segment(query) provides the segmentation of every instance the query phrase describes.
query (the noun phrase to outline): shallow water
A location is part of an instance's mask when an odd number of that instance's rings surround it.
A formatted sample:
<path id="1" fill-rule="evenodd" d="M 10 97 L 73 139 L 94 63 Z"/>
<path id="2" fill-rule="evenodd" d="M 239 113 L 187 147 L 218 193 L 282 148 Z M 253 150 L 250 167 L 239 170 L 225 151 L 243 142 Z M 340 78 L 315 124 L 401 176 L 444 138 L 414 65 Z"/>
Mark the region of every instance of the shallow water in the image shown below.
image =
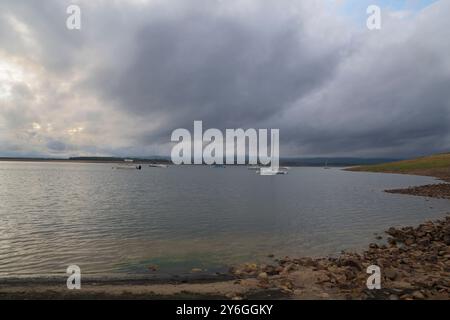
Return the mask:
<path id="1" fill-rule="evenodd" d="M 0 162 L 0 277 L 49 276 L 64 274 L 68 265 L 75 264 L 80 266 L 84 275 L 95 276 L 144 276 L 155 274 L 148 270 L 148 265 L 159 265 L 157 274 L 188 274 L 192 268 L 202 268 L 212 272 L 222 269 L 231 264 L 262 260 L 269 254 L 284 255 L 311 255 L 320 256 L 337 253 L 344 249 L 360 250 L 375 239 L 374 233 L 381 233 L 391 226 L 414 225 L 430 219 L 440 218 L 450 211 L 450 201 L 383 193 L 384 189 L 434 183 L 434 178 L 400 175 L 348 172 L 339 169 L 305 168 L 292 168 L 287 176 L 262 177 L 244 167 L 228 167 L 224 169 L 205 167 L 173 167 L 166 169 L 144 167 L 143 171 L 133 170 L 113 170 L 110 164 L 37 163 Z"/>

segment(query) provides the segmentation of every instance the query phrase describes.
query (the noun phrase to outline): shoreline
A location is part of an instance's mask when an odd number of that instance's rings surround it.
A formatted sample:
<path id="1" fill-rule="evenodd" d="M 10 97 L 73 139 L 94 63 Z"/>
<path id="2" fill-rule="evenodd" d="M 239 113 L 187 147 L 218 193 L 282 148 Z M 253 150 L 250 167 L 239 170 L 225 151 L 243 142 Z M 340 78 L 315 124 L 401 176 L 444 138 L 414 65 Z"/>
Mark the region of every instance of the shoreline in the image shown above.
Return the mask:
<path id="1" fill-rule="evenodd" d="M 186 299 L 229 299 L 233 300 L 278 299 L 308 300 L 313 299 L 353 300 L 368 299 L 410 300 L 415 299 L 450 299 L 450 213 L 445 218 L 434 222 L 426 222 L 416 227 L 389 228 L 386 233 L 389 237 L 386 245 L 370 244 L 368 249 L 361 253 L 343 252 L 338 257 L 313 258 L 307 257 L 293 258 L 289 257 L 279 258 L 272 257 L 273 264 L 257 264 L 249 263 L 230 268 L 229 274 L 230 278 L 161 281 L 157 282 L 143 279 L 130 280 L 124 279 L 82 280 L 82 290 L 67 290 L 65 279 L 34 279 L 30 281 L 15 279 L 4 281 L 0 287 L 0 299 L 169 299 L 173 300 Z M 368 290 L 366 286 L 367 277 L 366 268 L 371 265 L 378 265 L 381 269 L 381 290 Z"/>
<path id="2" fill-rule="evenodd" d="M 397 189 L 385 190 L 385 192 L 395 194 L 400 194 L 418 196 L 434 198 L 439 199 L 450 199 L 450 183 L 441 183 L 437 184 L 433 184 L 420 186 L 412 187 Z"/>
<path id="3" fill-rule="evenodd" d="M 431 299 L 446 300 L 450 299 L 450 214 L 446 218 L 433 222 L 427 222 L 416 227 L 390 228 L 385 232 L 389 237 L 386 245 L 370 244 L 368 249 L 361 253 L 343 252 L 338 257 L 312 258 L 307 257 L 293 258 L 289 257 L 274 258 L 272 264 L 256 264 L 250 263 L 230 268 L 229 275 L 212 279 L 185 279 L 166 281 L 159 281 L 140 279 L 131 280 L 125 279 L 82 280 L 82 290 L 67 290 L 65 277 L 50 279 L 30 279 L 26 280 L 14 278 L 2 282 L 0 289 L 0 299 L 193 299 L 230 299 L 234 300 L 279 299 L 309 300 L 314 299 L 389 299 L 394 300 Z M 367 275 L 366 268 L 375 264 L 381 267 L 381 290 L 368 290 L 366 286 Z"/>
<path id="4" fill-rule="evenodd" d="M 60 280 L 38 279 L 3 279 L 0 288 L 0 300 L 7 299 L 167 299 L 171 300 L 188 299 L 229 299 L 233 300 L 280 299 L 308 300 L 313 299 L 355 299 L 386 299 L 395 300 L 450 299 L 450 216 L 448 212 L 443 219 L 433 222 L 429 221 L 415 227 L 390 228 L 385 232 L 388 236 L 386 245 L 370 244 L 368 249 L 360 253 L 350 252 L 343 252 L 337 257 L 314 258 L 308 257 L 290 258 L 292 257 L 277 258 L 269 256 L 274 262 L 269 264 L 260 264 L 250 263 L 231 267 L 229 273 L 211 279 L 182 279 L 172 280 L 126 279 L 82 280 L 82 290 L 68 290 L 66 286 L 66 278 Z M 394 193 L 450 199 L 450 184 L 445 183 L 394 190 L 384 190 L 389 193 Z M 368 290 L 366 284 L 368 276 L 366 270 L 369 265 L 378 265 L 381 269 L 381 290 Z M 442 175 L 435 178 L 442 179 Z"/>
<path id="5" fill-rule="evenodd" d="M 27 163 L 67 163 L 90 164 L 121 164 L 128 163 L 121 160 L 83 160 L 61 159 L 34 159 L 30 158 L 30 159 L 26 158 L 22 159 L 1 159 L 0 157 L 0 162 Z M 145 164 L 168 164 L 173 165 L 167 161 L 161 160 L 143 159 L 141 160 L 137 160 L 131 163 L 140 164 L 138 163 Z"/>

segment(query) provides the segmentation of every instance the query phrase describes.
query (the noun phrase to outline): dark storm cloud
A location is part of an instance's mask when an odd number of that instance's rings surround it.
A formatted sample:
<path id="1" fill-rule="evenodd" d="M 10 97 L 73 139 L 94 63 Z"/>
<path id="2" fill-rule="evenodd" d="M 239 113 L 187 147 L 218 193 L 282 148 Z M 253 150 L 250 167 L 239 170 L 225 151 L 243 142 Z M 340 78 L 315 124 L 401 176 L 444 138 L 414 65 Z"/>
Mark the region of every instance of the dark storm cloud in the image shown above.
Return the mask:
<path id="1" fill-rule="evenodd" d="M 382 30 L 375 32 L 357 29 L 342 17 L 332 15 L 333 9 L 324 2 L 235 0 L 223 1 L 198 0 L 174 1 L 79 1 L 82 11 L 82 31 L 70 32 L 65 27 L 65 9 L 70 1 L 2 1 L 0 40 L 2 50 L 11 55 L 30 58 L 44 69 L 41 74 L 57 78 L 39 87 L 39 92 L 23 83 L 13 94 L 23 111 L 15 110 L 12 100 L 0 109 L 0 129 L 2 117 L 8 129 L 24 127 L 25 123 L 44 121 L 54 123 L 54 129 L 43 134 L 42 129 L 31 131 L 43 141 L 52 141 L 43 145 L 51 152 L 126 154 L 168 153 L 171 130 L 181 127 L 191 129 L 194 120 L 203 120 L 205 127 L 228 128 L 281 128 L 282 155 L 318 155 L 406 156 L 445 150 L 450 147 L 449 135 L 450 85 L 450 51 L 448 39 L 450 2 L 442 1 L 410 17 L 400 19 L 384 15 Z M 3 27 L 12 27 L 11 16 L 28 26 L 28 33 L 6 32 Z M 47 102 L 33 105 L 33 96 L 43 96 L 42 89 L 47 97 Z M 53 83 L 64 82 L 69 89 L 53 90 Z M 17 146 L 9 135 L 0 139 Z"/>
<path id="2" fill-rule="evenodd" d="M 141 142 L 148 143 L 158 138 L 167 139 L 173 129 L 180 127 L 191 127 L 194 120 L 203 120 L 206 126 L 220 128 L 251 127 L 268 118 L 275 115 L 304 95 L 318 87 L 331 76 L 339 61 L 339 52 L 344 48 L 334 42 L 317 44 L 312 43 L 311 32 L 302 25 L 302 18 L 308 19 L 305 10 L 299 18 L 287 10 L 280 10 L 279 6 L 266 3 L 266 7 L 258 7 L 247 15 L 229 13 L 217 14 L 220 4 L 213 1 L 196 1 L 202 3 L 201 9 L 192 5 L 184 5 L 181 12 L 167 15 L 165 6 L 148 11 L 147 22 L 133 34 L 133 46 L 119 55 L 128 54 L 126 63 L 118 62 L 119 67 L 113 70 L 109 69 L 96 73 L 94 87 L 100 89 L 103 95 L 131 114 L 146 117 L 151 121 L 163 121 L 164 125 L 156 132 L 138 137 Z"/>
<path id="3" fill-rule="evenodd" d="M 214 22 L 216 30 L 207 29 L 203 35 L 195 30 L 190 40 L 188 32 L 190 21 L 188 21 L 173 32 L 167 32 L 167 26 L 161 27 L 165 31 L 154 37 L 151 32 L 143 32 L 137 56 L 131 67 L 123 73 L 110 89 L 110 94 L 114 94 L 126 104 L 129 111 L 145 114 L 150 111 L 180 112 L 194 120 L 197 115 L 213 120 L 217 126 L 217 119 L 242 124 L 272 115 L 288 104 L 315 87 L 328 76 L 335 65 L 335 58 L 329 52 L 320 57 L 315 57 L 298 48 L 292 48 L 293 44 L 302 45 L 296 40 L 297 32 L 281 34 L 271 42 L 271 47 L 266 53 L 262 40 L 252 36 L 252 31 Z M 206 44 L 205 49 L 195 42 L 200 39 L 203 43 L 216 40 L 219 44 L 215 46 Z M 168 43 L 177 44 L 172 48 L 167 48 L 167 52 L 158 53 Z"/>
<path id="4" fill-rule="evenodd" d="M 296 129 L 293 122 L 287 135 L 293 144 L 297 143 L 306 147 L 309 152 L 319 153 L 324 149 L 336 154 L 357 153 L 373 155 L 394 154 L 408 156 L 448 150 L 450 129 L 450 77 L 449 44 L 445 39 L 449 23 L 445 17 L 450 8 L 448 4 L 432 7 L 415 24 L 411 32 L 411 25 L 388 25 L 385 31 L 371 36 L 360 49 L 342 62 L 334 79 L 314 95 L 299 102 L 284 119 L 286 124 L 297 116 L 306 115 L 309 123 L 302 121 L 294 123 L 299 125 Z M 392 35 L 387 33 L 396 30 Z"/>

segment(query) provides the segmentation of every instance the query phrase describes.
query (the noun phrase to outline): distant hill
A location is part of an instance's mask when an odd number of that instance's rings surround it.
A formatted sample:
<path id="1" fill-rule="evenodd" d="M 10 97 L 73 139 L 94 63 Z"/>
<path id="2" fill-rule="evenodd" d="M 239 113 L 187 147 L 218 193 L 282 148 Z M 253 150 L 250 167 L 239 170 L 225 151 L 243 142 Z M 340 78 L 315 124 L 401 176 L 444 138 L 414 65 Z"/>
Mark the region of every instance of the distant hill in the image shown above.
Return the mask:
<path id="1" fill-rule="evenodd" d="M 128 160 L 132 160 L 136 162 L 141 162 L 162 163 L 169 163 L 171 159 L 167 158 L 158 156 L 153 156 L 151 157 L 71 157 L 67 160 L 72 161 L 84 161 L 105 162 L 122 162 L 126 159 Z"/>
<path id="2" fill-rule="evenodd" d="M 293 167 L 297 166 L 320 167 L 327 165 L 331 167 L 345 167 L 361 165 L 370 165 L 383 163 L 397 160 L 399 159 L 379 158 L 361 158 L 351 157 L 329 158 L 320 157 L 314 158 L 280 158 L 280 165 Z M 136 162 L 151 163 L 162 163 L 166 164 L 171 163 L 170 157 L 159 156 L 137 157 L 100 157 L 92 156 L 90 157 L 71 157 L 67 159 L 57 158 L 22 158 L 0 157 L 0 161 L 55 161 L 86 162 L 122 162 L 126 159 L 130 159 Z"/>
<path id="3" fill-rule="evenodd" d="M 367 158 L 345 157 L 328 158 L 320 157 L 315 158 L 284 158 L 280 159 L 280 164 L 284 166 L 302 166 L 319 167 L 327 165 L 331 167 L 345 167 L 349 166 L 370 165 L 378 164 L 395 161 L 399 159 L 385 158 Z"/>
<path id="4" fill-rule="evenodd" d="M 35 158 L 29 157 L 31 158 L 21 157 L 0 157 L 0 161 L 10 161 L 47 162 L 97 162 L 101 163 L 116 162 L 122 162 L 126 159 L 134 160 L 135 162 L 148 163 L 162 163 L 166 164 L 171 162 L 169 158 L 156 156 L 152 157 L 147 157 L 143 158 L 137 157 L 84 157 L 57 158 Z"/>

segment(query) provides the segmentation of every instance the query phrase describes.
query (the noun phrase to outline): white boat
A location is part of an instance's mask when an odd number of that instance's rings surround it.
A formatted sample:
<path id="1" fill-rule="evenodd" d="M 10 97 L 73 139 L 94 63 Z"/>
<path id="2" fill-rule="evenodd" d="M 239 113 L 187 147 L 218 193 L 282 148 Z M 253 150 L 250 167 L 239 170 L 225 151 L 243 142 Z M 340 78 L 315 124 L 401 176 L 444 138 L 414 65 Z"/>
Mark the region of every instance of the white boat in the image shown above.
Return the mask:
<path id="1" fill-rule="evenodd" d="M 278 155 L 279 154 L 275 155 L 274 144 L 274 135 L 272 131 L 271 136 L 271 166 L 269 167 L 261 167 L 257 172 L 262 176 L 268 176 L 283 175 L 288 174 L 288 168 L 280 168 L 279 165 L 279 160 Z"/>
<path id="2" fill-rule="evenodd" d="M 288 174 L 288 169 L 286 168 L 278 168 L 278 169 L 270 167 L 265 167 L 267 168 L 260 168 L 259 173 L 259 175 L 265 176 L 284 175 Z"/>

